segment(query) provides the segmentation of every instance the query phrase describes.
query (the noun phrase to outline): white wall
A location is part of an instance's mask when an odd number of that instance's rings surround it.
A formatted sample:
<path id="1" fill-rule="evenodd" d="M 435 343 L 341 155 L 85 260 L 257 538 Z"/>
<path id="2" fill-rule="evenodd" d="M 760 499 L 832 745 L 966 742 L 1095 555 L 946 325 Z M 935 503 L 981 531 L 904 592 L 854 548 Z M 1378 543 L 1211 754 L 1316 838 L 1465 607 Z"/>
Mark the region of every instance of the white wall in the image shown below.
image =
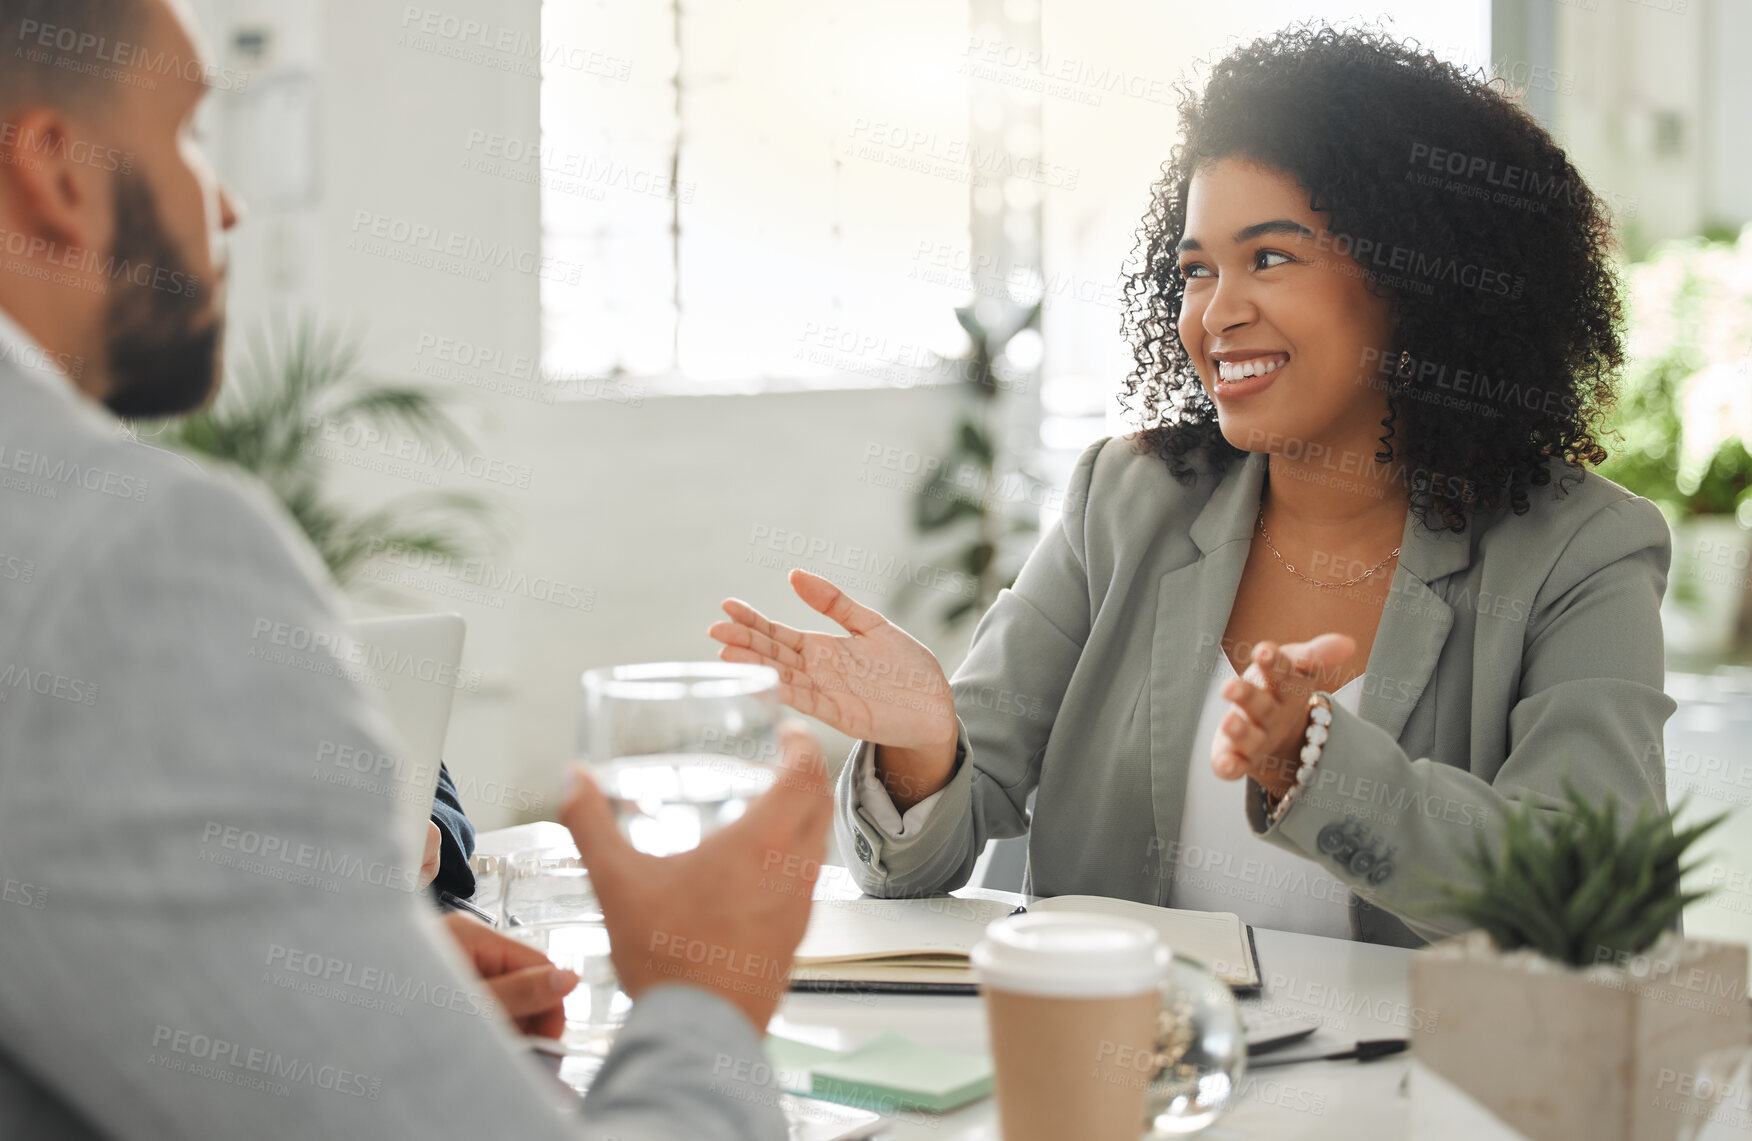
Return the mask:
<path id="1" fill-rule="evenodd" d="M 491 50 L 499 42 L 538 43 L 537 0 L 437 0 L 431 5 L 333 0 L 201 0 L 202 16 L 221 59 L 243 71 L 252 65 L 226 49 L 237 28 L 272 27 L 277 47 L 243 95 L 220 95 L 212 120 L 220 166 L 244 184 L 262 180 L 241 164 L 236 124 L 250 122 L 248 100 L 287 76 L 315 69 L 317 194 L 305 203 L 277 201 L 270 183 L 234 243 L 233 344 L 270 314 L 312 310 L 335 322 L 362 322 L 371 370 L 385 378 L 412 379 L 438 364 L 439 340 L 493 355 L 498 365 L 456 368 L 444 383 L 472 408 L 481 460 L 522 488 L 383 456 L 383 444 L 351 453 L 396 467 L 389 473 L 338 468 L 342 488 L 359 503 L 425 488 L 425 478 L 492 498 L 509 540 L 481 567 L 385 568 L 398 581 L 357 591 L 361 609 L 457 609 L 470 622 L 464 668 L 480 685 L 460 692 L 447 754 L 475 822 L 485 828 L 551 814 L 561 768 L 573 753 L 578 674 L 590 665 L 715 655 L 704 633 L 724 595 L 737 594 L 798 623 L 808 619 L 783 582 L 783 568 L 798 563 L 853 582 L 859 599 L 888 609 L 898 600 L 904 568 L 918 569 L 907 492 L 864 481 L 887 470 L 866 454 L 940 453 L 954 396 L 945 390 L 862 390 L 749 397 L 542 401 L 494 390 L 501 370 L 516 372 L 538 359 L 538 276 L 464 256 L 436 255 L 442 270 L 377 255 L 357 245 L 375 227 L 426 226 L 435 245 L 536 254 L 540 244 L 538 191 L 531 184 L 463 168 L 480 154 L 479 134 L 538 139 L 539 89 L 524 52 Z M 409 9 L 480 24 L 474 38 L 423 33 Z M 938 612 L 947 595 L 925 589 L 919 607 Z"/>
<path id="2" fill-rule="evenodd" d="M 1752 109 L 1752 75 L 1741 57 L 1752 27 L 1752 9 L 1740 0 L 1579 0 L 1549 8 L 1556 31 L 1552 130 L 1594 189 L 1604 195 L 1634 236 L 1633 255 L 1654 241 L 1688 236 L 1711 224 L 1741 225 L 1752 219 L 1752 158 L 1744 144 L 1746 116 Z M 1662 145 L 1660 123 L 1664 117 L 1678 121 L 1676 145 Z M 1525 0 L 1533 8 L 1550 0 Z"/>

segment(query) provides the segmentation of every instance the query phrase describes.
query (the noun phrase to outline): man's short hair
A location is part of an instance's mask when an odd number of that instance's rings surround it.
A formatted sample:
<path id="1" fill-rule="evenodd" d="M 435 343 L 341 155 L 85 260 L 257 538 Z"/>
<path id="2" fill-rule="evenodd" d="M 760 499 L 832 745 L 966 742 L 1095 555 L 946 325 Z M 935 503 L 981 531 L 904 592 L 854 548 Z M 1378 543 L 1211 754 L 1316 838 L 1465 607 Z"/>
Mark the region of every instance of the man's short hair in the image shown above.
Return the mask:
<path id="1" fill-rule="evenodd" d="M 149 17 L 148 0 L 0 0 L 0 113 L 29 104 L 44 104 L 64 109 L 87 109 L 102 106 L 128 89 L 105 74 L 127 67 L 116 61 L 119 44 L 138 44 Z"/>

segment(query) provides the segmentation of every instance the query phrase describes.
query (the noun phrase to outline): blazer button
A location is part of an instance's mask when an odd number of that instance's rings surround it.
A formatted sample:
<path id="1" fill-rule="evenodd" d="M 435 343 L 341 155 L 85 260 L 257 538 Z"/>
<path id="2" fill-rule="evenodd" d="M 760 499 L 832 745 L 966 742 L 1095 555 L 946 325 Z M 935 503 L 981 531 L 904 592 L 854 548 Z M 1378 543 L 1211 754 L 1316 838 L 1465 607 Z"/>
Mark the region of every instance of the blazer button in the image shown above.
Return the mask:
<path id="1" fill-rule="evenodd" d="M 858 832 L 855 839 L 855 850 L 862 863 L 869 864 L 874 853 L 868 840 L 863 833 Z"/>

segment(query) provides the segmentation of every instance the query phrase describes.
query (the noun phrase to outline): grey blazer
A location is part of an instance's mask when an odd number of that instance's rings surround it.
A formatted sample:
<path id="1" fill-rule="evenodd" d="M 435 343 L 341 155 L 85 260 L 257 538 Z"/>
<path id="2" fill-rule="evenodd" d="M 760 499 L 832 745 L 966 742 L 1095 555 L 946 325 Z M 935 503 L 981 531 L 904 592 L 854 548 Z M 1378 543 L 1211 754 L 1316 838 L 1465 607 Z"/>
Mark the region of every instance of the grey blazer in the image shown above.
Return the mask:
<path id="1" fill-rule="evenodd" d="M 340 619 L 319 560 L 260 489 L 207 477 L 188 461 L 120 438 L 113 418 L 75 396 L 65 380 L 0 367 L 0 974 L 0 1138 L 161 1141 L 219 1138 L 472 1138 L 768 1141 L 786 1135 L 774 1090 L 744 1076 L 765 1073 L 759 1036 L 726 1000 L 691 986 L 656 987 L 640 999 L 583 1104 L 537 1070 L 416 885 L 420 857 L 397 813 L 426 814 L 430 805 L 397 802 L 394 783 L 336 763 L 337 746 L 379 759 L 394 754 L 390 725 L 339 654 Z"/>
<path id="2" fill-rule="evenodd" d="M 1353 938 L 1410 947 L 1465 928 L 1439 905 L 1438 885 L 1463 875 L 1462 854 L 1498 831 L 1508 803 L 1558 806 L 1566 775 L 1594 794 L 1665 807 L 1662 727 L 1676 705 L 1663 691 L 1663 647 L 1658 609 L 1669 563 L 1670 535 L 1657 508 L 1591 472 L 1564 495 L 1536 487 L 1528 513 L 1496 512 L 1476 517 L 1464 533 L 1433 532 L 1410 518 L 1354 715 L 1338 706 L 1312 785 L 1271 827 L 1254 794 L 1245 798 L 1251 831 L 1318 864 L 1348 887 Z M 1178 840 L 1189 767 L 1209 746 L 1192 739 L 1253 535 L 1267 461 L 1258 454 L 1184 485 L 1129 439 L 1113 438 L 1088 448 L 1071 476 L 1064 515 L 977 626 L 969 654 L 952 681 L 961 729 L 956 770 L 921 830 L 892 839 L 857 805 L 855 769 L 870 745 L 861 742 L 839 780 L 838 838 L 861 885 L 870 894 L 899 897 L 964 885 L 987 839 L 1028 834 L 1030 891 L 1044 896 L 1085 892 L 1166 905 L 1183 856 Z M 1199 853 L 1201 871 L 1247 880 L 1245 855 Z"/>

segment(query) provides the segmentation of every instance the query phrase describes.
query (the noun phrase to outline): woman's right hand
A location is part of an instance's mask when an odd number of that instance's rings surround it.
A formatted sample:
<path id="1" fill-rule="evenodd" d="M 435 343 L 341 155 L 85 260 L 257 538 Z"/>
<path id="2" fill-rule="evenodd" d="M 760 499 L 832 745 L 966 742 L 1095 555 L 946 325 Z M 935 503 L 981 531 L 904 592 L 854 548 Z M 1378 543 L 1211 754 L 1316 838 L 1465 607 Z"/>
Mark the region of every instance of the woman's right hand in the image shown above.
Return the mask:
<path id="1" fill-rule="evenodd" d="M 843 628 L 846 634 L 803 632 L 770 620 L 740 600 L 726 599 L 722 607 L 731 620 L 712 624 L 707 634 L 724 645 L 719 655 L 724 661 L 770 665 L 780 673 L 780 699 L 801 713 L 818 719 L 849 736 L 899 750 L 947 750 L 953 755 L 958 729 L 949 683 L 939 662 L 927 648 L 875 611 L 853 601 L 827 579 L 796 568 L 788 579 L 802 601 Z"/>

